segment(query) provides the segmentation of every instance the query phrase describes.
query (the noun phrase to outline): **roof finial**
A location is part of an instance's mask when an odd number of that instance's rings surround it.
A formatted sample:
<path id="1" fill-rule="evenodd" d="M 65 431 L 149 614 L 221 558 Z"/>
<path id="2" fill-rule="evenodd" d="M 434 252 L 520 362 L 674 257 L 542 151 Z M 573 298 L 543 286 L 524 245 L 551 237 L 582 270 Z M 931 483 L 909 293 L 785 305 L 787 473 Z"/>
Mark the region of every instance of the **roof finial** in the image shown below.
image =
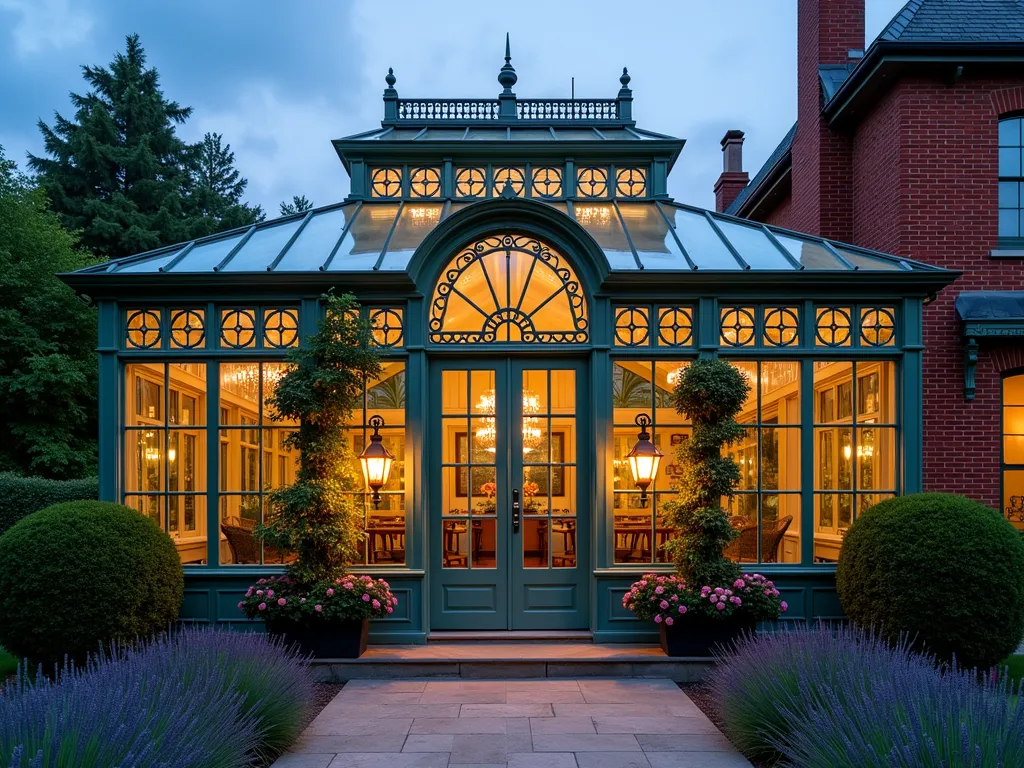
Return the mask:
<path id="1" fill-rule="evenodd" d="M 393 88 L 396 82 L 396 78 L 393 73 L 393 68 L 389 67 L 385 80 L 389 88 Z"/>
<path id="2" fill-rule="evenodd" d="M 500 197 L 504 199 L 513 199 L 517 197 L 516 193 L 513 187 L 509 178 L 506 178 L 505 183 L 500 193 Z"/>
<path id="3" fill-rule="evenodd" d="M 623 68 L 622 74 L 619 79 L 623 88 L 627 88 L 631 80 L 626 67 Z"/>
<path id="4" fill-rule="evenodd" d="M 509 33 L 506 32 L 505 63 L 501 68 L 497 79 L 500 85 L 503 85 L 503 94 L 512 94 L 511 87 L 516 84 L 518 77 L 511 63 L 510 44 Z"/>

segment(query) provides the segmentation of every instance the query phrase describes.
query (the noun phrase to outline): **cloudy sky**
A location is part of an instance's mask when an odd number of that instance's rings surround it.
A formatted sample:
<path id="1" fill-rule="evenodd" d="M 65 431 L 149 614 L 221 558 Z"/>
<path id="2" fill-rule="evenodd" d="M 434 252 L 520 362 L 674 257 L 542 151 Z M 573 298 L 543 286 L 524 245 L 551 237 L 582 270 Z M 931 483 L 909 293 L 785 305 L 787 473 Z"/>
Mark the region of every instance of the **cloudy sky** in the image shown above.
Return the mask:
<path id="1" fill-rule="evenodd" d="M 265 0 L 185 0 L 153 2 L 134 0 L 0 0 L 0 142 L 8 157 L 24 164 L 25 154 L 43 151 L 36 120 L 51 121 L 55 110 L 71 118 L 68 91 L 83 91 L 80 64 L 107 64 L 129 34 L 138 33 L 168 97 L 195 110 L 179 133 L 194 141 L 208 131 L 222 132 L 236 153 L 236 163 L 249 182 L 248 197 L 275 215 L 278 201 L 303 193 L 320 206 L 346 196 L 349 183 L 329 140 L 376 127 L 382 115 L 381 93 L 387 68 L 394 67 L 399 95 L 410 97 L 493 97 L 501 90 L 495 79 L 502 60 L 505 31 L 511 32 L 513 63 L 520 78 L 515 90 L 523 98 L 565 97 L 575 76 L 577 97 L 614 97 L 622 65 L 630 68 L 637 125 L 688 139 L 670 182 L 670 192 L 681 201 L 713 207 L 712 187 L 721 167 L 720 139 L 728 128 L 746 131 L 745 166 L 753 174 L 789 128 L 795 118 L 796 0 L 629 0 L 523 0 L 503 4 L 488 0 L 381 1 L 365 0 L 306 0 L 288 3 Z M 867 0 L 867 36 L 871 40 L 901 7 L 904 0 Z"/>

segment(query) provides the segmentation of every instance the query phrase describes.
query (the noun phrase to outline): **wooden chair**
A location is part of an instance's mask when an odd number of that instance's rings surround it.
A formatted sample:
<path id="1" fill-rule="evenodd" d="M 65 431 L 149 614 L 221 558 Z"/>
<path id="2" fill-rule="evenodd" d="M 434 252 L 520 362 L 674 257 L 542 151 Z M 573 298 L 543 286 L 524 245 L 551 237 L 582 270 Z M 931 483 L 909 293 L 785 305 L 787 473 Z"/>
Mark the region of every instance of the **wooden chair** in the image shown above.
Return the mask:
<path id="1" fill-rule="evenodd" d="M 764 531 L 762 535 L 762 562 L 771 563 L 778 562 L 778 550 L 783 537 L 794 518 L 790 515 L 777 519 L 773 530 Z"/>
<path id="2" fill-rule="evenodd" d="M 739 536 L 732 541 L 726 548 L 724 552 L 726 557 L 737 562 L 757 562 L 757 521 L 752 522 L 743 522 L 734 526 L 739 532 Z"/>
<path id="3" fill-rule="evenodd" d="M 443 566 L 448 568 L 457 567 L 466 567 L 468 563 L 468 556 L 460 550 L 460 537 L 467 532 L 465 521 L 444 521 L 443 530 L 443 543 L 444 547 L 443 558 Z"/>
<path id="4" fill-rule="evenodd" d="M 259 543 L 255 538 L 251 530 L 237 525 L 231 525 L 224 523 L 219 527 L 226 538 L 235 564 L 259 564 Z M 264 564 L 273 563 L 284 563 L 292 561 L 295 556 L 287 556 L 281 551 L 269 545 L 264 545 Z"/>
<path id="5" fill-rule="evenodd" d="M 576 564 L 576 524 L 575 520 L 565 520 L 562 528 L 554 528 L 553 532 L 562 536 L 564 544 L 563 553 L 557 555 L 553 554 L 552 559 L 552 563 L 554 567 L 574 567 Z"/>

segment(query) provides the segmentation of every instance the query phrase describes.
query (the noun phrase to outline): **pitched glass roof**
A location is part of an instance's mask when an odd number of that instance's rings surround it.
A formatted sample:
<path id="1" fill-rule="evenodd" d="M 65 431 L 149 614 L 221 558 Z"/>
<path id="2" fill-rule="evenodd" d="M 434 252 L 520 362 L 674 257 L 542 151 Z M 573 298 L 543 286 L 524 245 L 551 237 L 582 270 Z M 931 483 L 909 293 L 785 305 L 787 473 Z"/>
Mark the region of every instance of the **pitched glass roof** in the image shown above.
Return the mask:
<path id="1" fill-rule="evenodd" d="M 316 272 L 405 271 L 417 247 L 437 224 L 472 203 L 450 202 L 354 202 L 334 205 L 169 247 L 88 267 L 78 274 L 291 273 Z M 884 272 L 889 271 L 942 271 L 929 265 L 668 201 L 575 201 L 548 204 L 581 225 L 602 248 L 613 271 L 659 270 Z"/>
<path id="2" fill-rule="evenodd" d="M 588 127 L 570 127 L 516 128 L 504 126 L 475 126 L 469 127 L 456 127 L 397 128 L 389 126 L 343 138 L 341 142 L 353 141 L 380 142 L 411 141 L 428 143 L 434 141 L 458 141 L 473 142 L 477 141 L 522 142 L 592 141 L 596 142 L 619 141 L 646 141 L 662 139 L 677 140 L 670 136 L 631 126 L 606 128 Z"/>

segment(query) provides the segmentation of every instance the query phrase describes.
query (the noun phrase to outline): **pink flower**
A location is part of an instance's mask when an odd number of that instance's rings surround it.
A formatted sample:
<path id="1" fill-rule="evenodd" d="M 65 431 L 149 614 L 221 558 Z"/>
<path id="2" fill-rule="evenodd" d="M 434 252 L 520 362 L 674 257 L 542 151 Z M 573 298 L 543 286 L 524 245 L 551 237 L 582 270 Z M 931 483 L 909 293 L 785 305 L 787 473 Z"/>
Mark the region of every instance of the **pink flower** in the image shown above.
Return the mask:
<path id="1" fill-rule="evenodd" d="M 782 601 L 780 604 L 780 608 L 782 612 L 784 612 L 788 610 L 788 605 L 786 601 Z"/>
<path id="2" fill-rule="evenodd" d="M 314 605 L 314 609 L 317 613 L 322 612 L 322 605 L 318 604 Z"/>
<path id="3" fill-rule="evenodd" d="M 284 598 L 279 598 L 277 602 L 278 606 L 283 606 L 287 604 L 287 600 Z"/>
<path id="4" fill-rule="evenodd" d="M 716 587 L 713 592 L 717 595 L 722 595 L 724 591 L 721 587 Z"/>
<path id="5" fill-rule="evenodd" d="M 264 594 L 264 590 L 257 590 L 256 593 L 257 596 L 263 596 Z"/>
<path id="6" fill-rule="evenodd" d="M 663 619 L 662 618 L 660 615 L 656 615 L 654 618 L 655 623 L 661 623 Z"/>
<path id="7" fill-rule="evenodd" d="M 238 608 L 240 609 L 243 609 L 244 605 L 244 601 L 240 601 L 238 604 Z"/>
<path id="8" fill-rule="evenodd" d="M 247 597 L 251 597 L 253 593 L 253 587 L 249 587 L 247 591 L 245 596 Z"/>
<path id="9" fill-rule="evenodd" d="M 716 605 L 716 609 L 720 611 L 724 610 L 726 606 L 725 605 L 724 603 L 717 603 Z"/>
<path id="10" fill-rule="evenodd" d="M 661 601 L 660 604 L 660 608 L 663 610 L 668 609 L 669 605 L 668 601 Z"/>
<path id="11" fill-rule="evenodd" d="M 363 594 L 362 596 L 362 600 L 368 603 L 371 599 L 369 594 Z"/>
<path id="12" fill-rule="evenodd" d="M 679 597 L 676 595 L 674 595 L 670 598 L 671 602 L 677 602 L 679 601 Z"/>
<path id="13" fill-rule="evenodd" d="M 669 626 L 670 626 L 674 623 L 674 619 L 671 617 L 666 617 L 665 620 L 665 624 Z"/>
<path id="14" fill-rule="evenodd" d="M 379 601 L 375 600 L 372 600 L 372 605 L 374 609 L 380 609 L 381 605 Z"/>
<path id="15" fill-rule="evenodd" d="M 268 589 L 266 594 L 268 598 L 273 598 L 274 594 L 274 592 L 272 589 Z"/>
<path id="16" fill-rule="evenodd" d="M 266 611 L 267 606 L 265 602 L 261 602 L 258 606 L 258 610 L 262 611 Z"/>
<path id="17" fill-rule="evenodd" d="M 266 583 L 266 579 L 264 578 L 262 578 L 258 580 L 257 584 L 262 584 Z"/>
<path id="18" fill-rule="evenodd" d="M 659 586 L 654 589 L 655 593 L 660 595 L 664 592 L 664 588 L 661 586 Z"/>
<path id="19" fill-rule="evenodd" d="M 371 581 L 373 580 L 371 576 L 365 575 L 363 575 L 358 578 L 363 581 Z"/>
<path id="20" fill-rule="evenodd" d="M 742 578 L 738 579 L 734 582 L 733 586 L 737 588 L 742 588 L 746 585 L 744 581 Z"/>
<path id="21" fill-rule="evenodd" d="M 304 604 L 306 602 L 306 598 L 302 597 L 304 598 L 300 598 L 300 604 Z"/>
<path id="22" fill-rule="evenodd" d="M 738 606 L 742 605 L 742 601 L 741 598 L 735 596 L 730 598 L 731 602 Z"/>
<path id="23" fill-rule="evenodd" d="M 387 613 L 393 613 L 393 608 L 389 606 L 388 608 L 387 606 Z"/>
<path id="24" fill-rule="evenodd" d="M 328 588 L 326 592 L 327 596 L 333 596 L 334 592 L 334 589 L 332 588 Z"/>
<path id="25" fill-rule="evenodd" d="M 687 607 L 684 605 L 680 605 L 678 608 L 678 612 L 681 614 L 685 614 L 687 611 Z"/>
<path id="26" fill-rule="evenodd" d="M 392 601 L 393 605 L 397 606 L 399 603 L 399 602 L 398 598 L 393 596 L 392 599 Z"/>
<path id="27" fill-rule="evenodd" d="M 349 590 L 353 589 L 353 583 L 349 582 L 345 582 L 342 586 L 346 589 Z"/>

